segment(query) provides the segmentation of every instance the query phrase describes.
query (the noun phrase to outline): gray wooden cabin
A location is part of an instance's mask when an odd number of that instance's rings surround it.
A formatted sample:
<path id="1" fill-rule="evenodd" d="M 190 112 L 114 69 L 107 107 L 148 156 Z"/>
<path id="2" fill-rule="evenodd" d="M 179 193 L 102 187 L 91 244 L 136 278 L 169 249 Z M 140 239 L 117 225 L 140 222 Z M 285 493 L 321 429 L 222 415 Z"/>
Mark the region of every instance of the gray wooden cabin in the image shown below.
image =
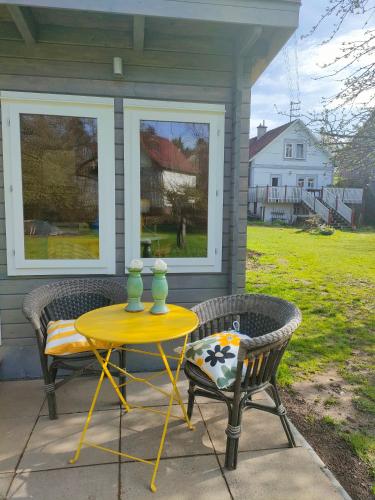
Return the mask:
<path id="1" fill-rule="evenodd" d="M 113 135 L 114 164 L 115 234 L 115 263 L 104 274 L 125 283 L 126 271 L 127 231 L 131 234 L 131 222 L 126 218 L 127 202 L 123 176 L 133 165 L 127 165 L 124 153 L 124 100 L 172 101 L 176 103 L 199 103 L 225 106 L 225 132 L 223 142 L 223 179 L 218 179 L 222 186 L 222 221 L 212 220 L 208 223 L 220 228 L 219 266 L 200 272 L 181 271 L 169 273 L 170 301 L 189 307 L 208 298 L 243 291 L 245 283 L 249 122 L 251 87 L 298 26 L 300 0 L 89 0 L 15 0 L 0 4 L 0 87 L 2 108 L 12 101 L 8 94 L 18 92 L 49 94 L 69 96 L 90 96 L 114 99 L 114 128 Z M 10 153 L 0 129 L 0 307 L 1 321 L 0 378 L 17 378 L 36 377 L 40 375 L 39 359 L 33 331 L 22 314 L 22 303 L 25 294 L 39 285 L 72 276 L 77 273 L 55 273 L 11 272 L 10 260 L 18 249 L 7 248 L 11 232 L 15 230 L 11 205 L 4 203 L 6 189 L 12 190 L 5 174 Z M 122 75 L 114 74 L 114 58 L 122 58 Z M 150 298 L 150 277 L 145 275 L 146 298 Z M 134 358 L 131 366 L 136 369 L 142 368 Z M 8 123 L 2 124 L 3 134 Z M 220 163 L 221 154 L 218 150 L 217 157 Z M 1 152 L 8 150 L 6 158 Z"/>

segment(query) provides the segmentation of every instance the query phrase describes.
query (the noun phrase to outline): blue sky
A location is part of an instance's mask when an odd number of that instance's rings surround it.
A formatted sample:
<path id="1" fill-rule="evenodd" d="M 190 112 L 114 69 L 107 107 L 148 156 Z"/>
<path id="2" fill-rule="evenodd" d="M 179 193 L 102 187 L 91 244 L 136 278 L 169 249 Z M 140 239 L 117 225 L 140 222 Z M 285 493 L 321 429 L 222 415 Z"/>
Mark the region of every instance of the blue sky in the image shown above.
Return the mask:
<path id="1" fill-rule="evenodd" d="M 334 19 L 325 22 L 316 33 L 309 37 L 301 40 L 301 35 L 307 34 L 320 17 L 328 4 L 328 0 L 303 0 L 300 15 L 300 25 L 296 33 L 288 42 L 285 49 L 280 52 L 252 88 L 251 107 L 251 136 L 255 136 L 257 125 L 264 119 L 269 129 L 287 122 L 289 118 L 278 114 L 275 105 L 279 111 L 289 112 L 289 103 L 292 96 L 294 101 L 297 97 L 296 89 L 298 80 L 300 89 L 301 112 L 319 111 L 321 107 L 321 99 L 334 94 L 340 84 L 334 77 L 316 81 L 314 77 L 321 75 L 326 71 L 318 67 L 323 63 L 329 62 L 338 52 L 342 40 L 358 39 L 365 19 L 359 16 L 353 16 L 345 22 L 339 33 L 334 40 L 323 46 L 319 45 L 333 29 Z M 371 19 L 370 25 L 375 25 L 375 19 Z M 294 56 L 297 51 L 297 60 Z M 286 70 L 289 65 L 290 71 Z"/>

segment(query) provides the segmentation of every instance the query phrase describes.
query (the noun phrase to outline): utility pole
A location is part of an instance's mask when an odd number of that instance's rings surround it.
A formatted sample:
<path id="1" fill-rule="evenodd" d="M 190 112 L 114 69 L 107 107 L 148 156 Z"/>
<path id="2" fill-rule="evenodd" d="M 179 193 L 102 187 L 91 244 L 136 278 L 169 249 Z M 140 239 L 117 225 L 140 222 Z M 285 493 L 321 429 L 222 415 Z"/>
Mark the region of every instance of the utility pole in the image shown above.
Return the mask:
<path id="1" fill-rule="evenodd" d="M 293 119 L 298 118 L 300 117 L 300 113 L 301 109 L 300 104 L 301 106 L 301 101 L 299 100 L 297 101 L 290 101 L 290 110 L 289 115 L 290 121 L 291 123 Z"/>

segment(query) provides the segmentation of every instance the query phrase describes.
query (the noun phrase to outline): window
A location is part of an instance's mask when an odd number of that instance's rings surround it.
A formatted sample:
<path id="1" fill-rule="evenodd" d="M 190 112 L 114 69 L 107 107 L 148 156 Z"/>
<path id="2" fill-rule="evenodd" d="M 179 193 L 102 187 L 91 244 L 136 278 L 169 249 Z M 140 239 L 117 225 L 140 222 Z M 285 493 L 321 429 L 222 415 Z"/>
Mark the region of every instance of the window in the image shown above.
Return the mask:
<path id="1" fill-rule="evenodd" d="M 279 175 L 274 175 L 276 176 L 271 176 L 271 186 L 273 187 L 277 187 L 281 185 L 281 176 Z"/>
<path id="2" fill-rule="evenodd" d="M 314 188 L 315 186 L 316 178 L 314 177 L 304 176 L 300 176 L 298 177 L 297 178 L 297 184 L 298 186 L 303 188 L 304 187 L 308 189 L 310 188 Z"/>
<path id="3" fill-rule="evenodd" d="M 292 143 L 286 143 L 285 146 L 285 158 L 293 158 L 293 147 Z"/>
<path id="4" fill-rule="evenodd" d="M 304 159 L 304 144 L 302 143 L 297 143 L 296 146 L 296 159 Z"/>
<path id="5" fill-rule="evenodd" d="M 113 100 L 109 99 L 1 92 L 4 146 L 4 161 L 6 190 L 8 275 L 39 274 L 65 274 L 114 273 L 115 258 L 114 241 L 114 135 Z"/>
<path id="6" fill-rule="evenodd" d="M 304 160 L 306 156 L 306 150 L 305 143 L 303 142 L 297 142 L 293 140 L 289 140 L 284 143 L 284 158 L 289 159 L 300 160 Z"/>
<path id="7" fill-rule="evenodd" d="M 157 257 L 165 259 L 171 272 L 212 272 L 221 270 L 223 165 L 224 106 L 154 101 L 124 100 L 124 118 L 126 225 L 128 231 L 125 246 L 127 266 L 132 258 L 141 257 L 149 267 Z"/>

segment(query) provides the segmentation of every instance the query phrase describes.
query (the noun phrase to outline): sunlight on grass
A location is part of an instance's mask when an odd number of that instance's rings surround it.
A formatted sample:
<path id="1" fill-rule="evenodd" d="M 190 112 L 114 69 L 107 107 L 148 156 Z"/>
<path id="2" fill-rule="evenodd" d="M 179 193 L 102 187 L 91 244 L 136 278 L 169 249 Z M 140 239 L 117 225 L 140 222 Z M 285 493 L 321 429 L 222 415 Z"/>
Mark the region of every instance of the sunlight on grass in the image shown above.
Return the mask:
<path id="1" fill-rule="evenodd" d="M 99 235 L 95 230 L 86 234 L 68 235 L 40 236 L 29 236 L 25 235 L 25 258 L 30 260 L 39 259 L 99 259 Z"/>
<path id="2" fill-rule="evenodd" d="M 331 236 L 313 235 L 290 228 L 255 226 L 248 226 L 248 250 L 252 251 L 247 277 L 247 291 L 255 293 L 264 293 L 281 297 L 292 301 L 301 309 L 303 316 L 303 323 L 294 335 L 282 363 L 279 374 L 280 384 L 290 384 L 295 380 L 322 370 L 331 362 L 344 370 L 348 360 L 353 359 L 357 362 L 371 358 L 374 354 L 374 344 L 373 340 L 375 320 L 373 306 L 373 298 L 375 294 L 375 232 L 356 233 L 337 231 Z M 365 363 L 365 371 L 373 371 L 373 367 Z M 364 385 L 372 382 L 363 377 Z"/>

